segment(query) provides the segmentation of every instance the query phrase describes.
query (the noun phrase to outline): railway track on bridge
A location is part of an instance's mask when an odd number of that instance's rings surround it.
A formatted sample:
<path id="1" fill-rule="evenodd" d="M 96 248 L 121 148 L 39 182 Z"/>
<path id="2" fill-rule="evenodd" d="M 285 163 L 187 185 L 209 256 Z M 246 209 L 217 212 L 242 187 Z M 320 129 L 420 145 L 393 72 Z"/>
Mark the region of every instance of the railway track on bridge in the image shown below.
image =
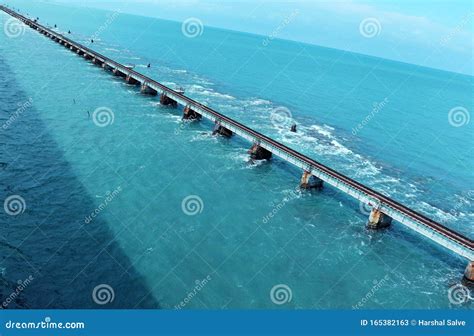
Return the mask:
<path id="1" fill-rule="evenodd" d="M 32 28 L 54 39 L 68 47 L 82 53 L 101 64 L 117 70 L 126 75 L 155 90 L 181 104 L 191 108 L 214 122 L 221 124 L 247 139 L 261 146 L 328 183 L 344 191 L 355 198 L 372 206 L 373 212 L 375 208 L 383 213 L 408 226 L 438 243 L 471 261 L 474 261 L 474 244 L 473 240 L 378 192 L 293 149 L 234 120 L 168 87 L 149 77 L 142 74 L 56 32 L 1 5 L 2 10 Z"/>

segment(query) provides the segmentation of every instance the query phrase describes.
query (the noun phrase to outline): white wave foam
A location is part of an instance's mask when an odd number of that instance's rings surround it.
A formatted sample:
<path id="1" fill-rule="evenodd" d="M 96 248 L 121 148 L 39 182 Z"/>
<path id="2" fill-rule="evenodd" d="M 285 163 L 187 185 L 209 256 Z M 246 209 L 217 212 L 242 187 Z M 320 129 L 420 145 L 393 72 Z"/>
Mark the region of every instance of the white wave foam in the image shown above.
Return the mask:
<path id="1" fill-rule="evenodd" d="M 331 131 L 335 129 L 331 127 L 326 125 L 321 126 L 319 125 L 311 125 L 309 128 L 324 136 L 328 138 L 332 138 L 333 136 L 332 132 Z"/>
<path id="2" fill-rule="evenodd" d="M 423 201 L 422 200 L 419 204 L 419 208 L 421 208 L 423 212 L 424 211 L 429 214 L 431 214 L 437 219 L 443 222 L 449 221 L 452 220 L 456 220 L 456 217 L 451 214 L 440 209 L 430 204 Z"/>
<path id="3" fill-rule="evenodd" d="M 207 88 L 201 85 L 193 84 L 186 87 L 186 91 L 189 93 L 196 93 L 196 94 L 205 96 L 209 97 L 213 97 L 230 100 L 235 100 L 236 98 L 228 94 L 225 94 L 214 91 L 213 89 Z"/>
<path id="4" fill-rule="evenodd" d="M 271 103 L 270 101 L 263 99 L 254 99 L 256 100 L 246 101 L 247 106 L 248 105 L 253 106 L 270 105 Z"/>
<path id="5" fill-rule="evenodd" d="M 186 86 L 186 90 L 190 92 L 198 92 L 203 90 L 204 88 L 203 86 L 194 84 L 192 85 Z"/>
<path id="6" fill-rule="evenodd" d="M 237 152 L 239 153 L 229 153 L 228 158 L 232 161 L 236 162 L 240 164 L 243 163 L 247 163 L 249 160 L 249 155 L 241 152 Z"/>
<path id="7" fill-rule="evenodd" d="M 189 141 L 192 142 L 199 142 L 206 141 L 217 142 L 218 140 L 219 139 L 215 136 L 213 136 L 211 132 L 196 131 L 192 131 L 195 133 L 198 132 L 198 134 L 193 135 Z M 230 165 L 225 168 L 227 169 L 231 169 Z"/>
<path id="8" fill-rule="evenodd" d="M 162 116 L 157 114 L 153 114 L 147 113 L 144 115 L 151 118 L 161 118 Z"/>
<path id="9" fill-rule="evenodd" d="M 336 140 L 332 140 L 331 143 L 335 148 L 335 151 L 333 147 L 332 155 L 333 154 L 337 155 L 341 154 L 345 155 L 349 154 L 353 154 L 353 152 L 349 149 L 340 143 Z"/>
<path id="10" fill-rule="evenodd" d="M 396 178 L 392 176 L 386 175 L 377 180 L 378 183 L 392 183 L 397 184 L 399 185 L 401 181 L 400 180 L 399 178 Z"/>

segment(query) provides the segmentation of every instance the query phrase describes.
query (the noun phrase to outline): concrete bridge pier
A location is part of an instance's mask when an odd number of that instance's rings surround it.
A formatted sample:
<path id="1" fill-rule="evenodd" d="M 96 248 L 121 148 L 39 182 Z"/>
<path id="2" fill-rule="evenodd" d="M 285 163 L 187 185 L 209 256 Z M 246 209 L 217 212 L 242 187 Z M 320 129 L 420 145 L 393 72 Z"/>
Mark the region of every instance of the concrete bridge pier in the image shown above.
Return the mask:
<path id="1" fill-rule="evenodd" d="M 217 120 L 215 123 L 215 125 L 212 134 L 213 135 L 217 135 L 215 134 L 221 135 L 225 137 L 230 138 L 233 134 L 234 133 L 230 130 L 221 125 Z"/>
<path id="2" fill-rule="evenodd" d="M 142 94 L 155 96 L 157 95 L 157 91 L 149 86 L 148 85 L 147 83 L 142 83 L 140 89 L 140 91 Z M 161 98 L 160 101 L 161 103 Z"/>
<path id="3" fill-rule="evenodd" d="M 262 147 L 257 143 L 254 143 L 250 149 L 248 151 L 252 159 L 257 160 L 268 160 L 272 157 L 272 153 L 266 149 Z"/>
<path id="4" fill-rule="evenodd" d="M 188 106 L 187 105 L 184 109 L 182 119 L 187 120 L 199 120 L 203 117 L 200 114 L 193 110 Z"/>
<path id="5" fill-rule="evenodd" d="M 116 68 L 115 67 L 112 71 L 114 76 L 116 76 L 126 78 L 126 74 L 122 72 Z"/>
<path id="6" fill-rule="evenodd" d="M 92 60 L 92 56 L 90 54 L 84 53 L 83 56 L 86 60 Z"/>
<path id="7" fill-rule="evenodd" d="M 305 189 L 322 189 L 323 187 L 323 180 L 313 175 L 308 171 L 304 171 L 300 182 L 300 188 Z"/>
<path id="8" fill-rule="evenodd" d="M 129 75 L 128 75 L 125 80 L 127 84 L 134 85 L 139 85 L 140 83 L 139 81 Z"/>
<path id="9" fill-rule="evenodd" d="M 102 66 L 103 69 L 109 71 L 113 70 L 113 68 L 107 64 L 105 63 L 103 63 Z"/>
<path id="10" fill-rule="evenodd" d="M 369 221 L 368 219 L 367 227 L 370 229 L 379 229 L 384 228 L 390 226 L 391 222 L 392 222 L 392 218 L 380 211 L 377 207 L 373 207 L 369 216 Z"/>
<path id="11" fill-rule="evenodd" d="M 177 102 L 169 97 L 164 93 L 162 93 L 160 97 L 160 104 L 167 106 L 170 105 L 173 107 L 177 107 Z"/>
<path id="12" fill-rule="evenodd" d="M 467 266 L 465 270 L 463 280 L 462 282 L 466 285 L 470 287 L 474 287 L 474 261 L 470 261 Z"/>
<path id="13" fill-rule="evenodd" d="M 103 62 L 96 58 L 93 58 L 92 62 L 97 65 L 100 66 L 102 66 Z"/>

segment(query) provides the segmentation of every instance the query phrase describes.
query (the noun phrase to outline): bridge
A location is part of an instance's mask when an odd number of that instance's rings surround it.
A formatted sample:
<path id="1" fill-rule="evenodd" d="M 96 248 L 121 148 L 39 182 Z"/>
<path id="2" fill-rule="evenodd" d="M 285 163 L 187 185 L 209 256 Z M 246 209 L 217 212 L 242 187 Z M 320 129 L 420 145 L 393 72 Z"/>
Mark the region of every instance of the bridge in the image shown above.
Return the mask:
<path id="1" fill-rule="evenodd" d="M 436 243 L 467 259 L 468 263 L 463 278 L 469 283 L 474 283 L 474 247 L 473 240 L 449 228 L 350 178 L 313 159 L 298 152 L 186 96 L 182 92 L 174 90 L 136 71 L 130 67 L 117 62 L 40 24 L 35 20 L 30 19 L 4 6 L 0 6 L 0 9 L 35 30 L 83 57 L 123 78 L 128 84 L 140 85 L 142 94 L 159 95 L 161 104 L 175 107 L 184 106 L 183 119 L 199 120 L 203 117 L 209 120 L 215 124 L 214 133 L 229 137 L 235 134 L 249 141 L 253 145 L 248 152 L 253 159 L 269 159 L 275 155 L 303 170 L 300 184 L 301 188 L 322 188 L 323 182 L 340 190 L 372 208 L 368 222 L 368 227 L 372 229 L 379 229 L 389 226 L 393 219 L 424 236 Z"/>

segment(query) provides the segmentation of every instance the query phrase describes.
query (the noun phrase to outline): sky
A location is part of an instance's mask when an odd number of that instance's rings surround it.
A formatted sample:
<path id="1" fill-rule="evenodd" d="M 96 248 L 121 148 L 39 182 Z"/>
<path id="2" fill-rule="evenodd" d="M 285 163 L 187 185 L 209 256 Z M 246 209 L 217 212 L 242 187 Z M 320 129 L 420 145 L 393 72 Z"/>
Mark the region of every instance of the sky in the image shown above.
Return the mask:
<path id="1" fill-rule="evenodd" d="M 474 1 L 460 0 L 440 0 L 356 1 L 345 0 L 327 1 L 307 0 L 301 1 L 225 0 L 216 1 L 206 0 L 123 0 L 39 0 L 45 2 L 70 4 L 112 10 L 119 8 L 122 12 L 179 21 L 183 21 L 191 17 L 199 19 L 204 25 L 299 41 L 349 51 L 466 74 L 474 75 Z"/>

